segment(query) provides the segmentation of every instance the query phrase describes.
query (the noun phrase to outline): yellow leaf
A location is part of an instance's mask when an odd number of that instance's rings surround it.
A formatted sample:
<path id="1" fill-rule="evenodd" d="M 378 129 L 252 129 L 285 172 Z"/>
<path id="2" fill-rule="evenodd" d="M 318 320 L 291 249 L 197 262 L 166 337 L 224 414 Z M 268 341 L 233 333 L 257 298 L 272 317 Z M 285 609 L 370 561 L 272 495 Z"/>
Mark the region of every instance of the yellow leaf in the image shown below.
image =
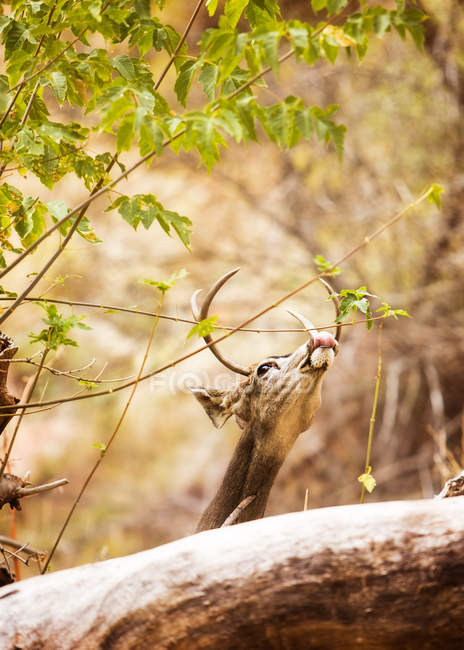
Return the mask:
<path id="1" fill-rule="evenodd" d="M 323 32 L 333 40 L 338 45 L 345 47 L 356 46 L 356 41 L 352 37 L 348 35 L 339 27 L 328 25 L 324 28 Z"/>
<path id="2" fill-rule="evenodd" d="M 358 481 L 362 483 L 366 490 L 370 493 L 375 489 L 376 485 L 376 481 L 375 479 L 370 472 L 371 468 L 369 467 L 367 472 L 366 472 L 362 474 L 358 477 Z"/>

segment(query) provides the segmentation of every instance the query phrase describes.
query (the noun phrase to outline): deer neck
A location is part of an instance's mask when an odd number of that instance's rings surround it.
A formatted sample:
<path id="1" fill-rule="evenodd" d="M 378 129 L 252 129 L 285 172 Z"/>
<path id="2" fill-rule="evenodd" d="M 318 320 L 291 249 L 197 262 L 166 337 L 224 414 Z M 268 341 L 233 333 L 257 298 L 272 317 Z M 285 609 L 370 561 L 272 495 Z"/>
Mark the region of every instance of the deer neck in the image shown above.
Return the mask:
<path id="1" fill-rule="evenodd" d="M 263 430 L 260 426 L 250 426 L 244 429 L 235 449 L 219 490 L 203 514 L 197 528 L 197 532 L 221 527 L 227 518 L 243 500 L 251 496 L 255 496 L 253 500 L 240 514 L 234 523 L 239 523 L 263 517 L 271 488 L 279 470 L 294 443 L 294 439 L 287 441 L 278 438 L 278 444 L 272 444 L 272 440 L 276 439 L 275 432 Z"/>

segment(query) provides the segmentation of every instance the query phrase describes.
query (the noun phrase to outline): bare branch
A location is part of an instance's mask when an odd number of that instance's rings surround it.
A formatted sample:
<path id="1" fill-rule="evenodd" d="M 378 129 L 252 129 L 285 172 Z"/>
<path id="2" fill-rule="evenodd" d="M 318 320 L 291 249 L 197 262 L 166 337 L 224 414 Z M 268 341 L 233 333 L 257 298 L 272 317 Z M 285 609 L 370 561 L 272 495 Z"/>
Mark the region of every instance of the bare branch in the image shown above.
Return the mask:
<path id="1" fill-rule="evenodd" d="M 175 60 L 176 57 L 187 37 L 202 5 L 204 0 L 199 0 L 184 31 L 184 32 L 177 45 L 170 59 L 165 67 L 162 72 L 159 78 L 154 87 L 155 90 L 157 90 L 161 84 L 167 73 L 170 68 Z"/>
<path id="2" fill-rule="evenodd" d="M 36 549 L 32 547 L 27 543 L 21 543 L 16 540 L 6 536 L 0 534 L 0 544 L 6 546 L 13 548 L 27 555 L 40 558 L 45 556 L 46 552 Z"/>
<path id="3" fill-rule="evenodd" d="M 51 483 L 30 487 L 26 487 L 30 484 L 25 479 L 9 473 L 4 473 L 0 479 L 0 510 L 5 504 L 9 504 L 11 509 L 21 510 L 19 499 L 53 489 L 69 483 L 68 479 L 60 479 Z"/>
<path id="4" fill-rule="evenodd" d="M 250 504 L 256 499 L 256 495 L 252 495 L 245 498 L 232 512 L 225 520 L 221 527 L 224 527 L 234 525 L 238 519 L 242 511 Z"/>
<path id="5" fill-rule="evenodd" d="M 27 497 L 57 488 L 65 485 L 69 483 L 69 480 L 65 478 L 59 479 L 50 483 L 44 484 L 38 486 L 30 487 L 23 487 L 18 490 L 17 494 L 19 498 Z"/>

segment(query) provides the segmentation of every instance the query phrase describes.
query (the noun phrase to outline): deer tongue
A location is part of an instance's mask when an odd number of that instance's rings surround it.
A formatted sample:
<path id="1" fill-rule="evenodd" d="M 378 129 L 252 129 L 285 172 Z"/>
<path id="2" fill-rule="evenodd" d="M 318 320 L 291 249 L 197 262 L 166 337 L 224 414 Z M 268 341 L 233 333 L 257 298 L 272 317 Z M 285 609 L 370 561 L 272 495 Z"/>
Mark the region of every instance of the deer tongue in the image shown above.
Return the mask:
<path id="1" fill-rule="evenodd" d="M 316 334 L 313 338 L 314 349 L 319 348 L 317 347 L 333 348 L 337 345 L 334 337 L 330 333 L 325 331 L 321 331 Z"/>

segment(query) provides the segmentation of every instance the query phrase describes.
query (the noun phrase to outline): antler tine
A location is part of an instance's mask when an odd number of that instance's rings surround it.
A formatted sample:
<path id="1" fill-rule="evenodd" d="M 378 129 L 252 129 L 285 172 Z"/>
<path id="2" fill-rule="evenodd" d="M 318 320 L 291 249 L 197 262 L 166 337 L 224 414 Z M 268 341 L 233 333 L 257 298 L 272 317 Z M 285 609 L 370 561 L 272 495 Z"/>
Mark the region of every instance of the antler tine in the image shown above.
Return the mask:
<path id="1" fill-rule="evenodd" d="M 201 290 L 196 291 L 192 296 L 191 301 L 191 305 L 194 318 L 198 321 L 204 320 L 208 315 L 208 311 L 212 301 L 215 296 L 225 283 L 240 270 L 237 268 L 220 277 L 207 293 L 200 308 L 199 309 L 197 299 Z M 229 369 L 237 373 L 247 376 L 251 373 L 248 368 L 239 365 L 229 360 L 221 354 L 215 345 L 210 345 L 210 350 L 219 361 Z M 213 340 L 210 334 L 203 337 L 205 342 L 209 344 Z"/>
<path id="2" fill-rule="evenodd" d="M 307 332 L 310 338 L 313 339 L 315 334 L 318 332 L 314 329 L 314 325 L 311 321 L 301 314 L 291 309 L 287 309 L 286 311 L 301 323 Z"/>
<path id="3" fill-rule="evenodd" d="M 324 285 L 328 292 L 332 297 L 335 306 L 336 314 L 336 319 L 341 315 L 340 307 L 340 303 L 338 297 L 336 293 L 332 287 L 325 279 L 319 278 L 320 282 Z M 335 338 L 338 343 L 340 342 L 342 328 L 340 324 L 337 326 Z"/>

